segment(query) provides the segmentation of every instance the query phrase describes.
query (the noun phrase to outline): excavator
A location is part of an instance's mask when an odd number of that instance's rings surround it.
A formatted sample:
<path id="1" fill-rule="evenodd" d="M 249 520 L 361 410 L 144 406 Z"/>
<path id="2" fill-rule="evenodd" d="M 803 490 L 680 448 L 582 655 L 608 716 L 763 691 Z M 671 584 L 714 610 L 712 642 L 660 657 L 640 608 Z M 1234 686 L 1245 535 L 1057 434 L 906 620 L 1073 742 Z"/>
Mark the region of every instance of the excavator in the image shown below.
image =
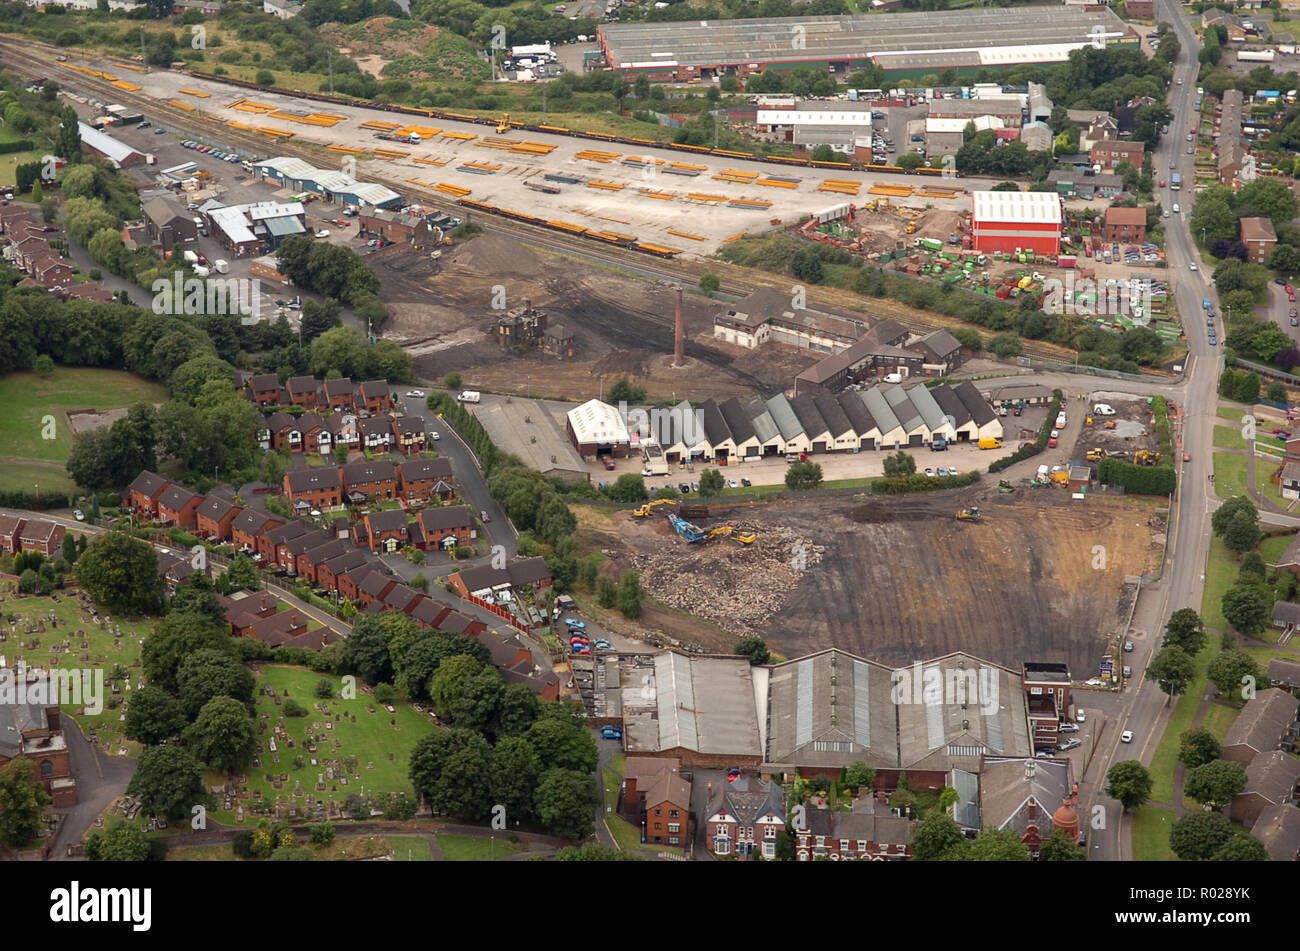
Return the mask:
<path id="1" fill-rule="evenodd" d="M 1001 493 L 1013 493 L 1015 490 L 1011 483 L 1007 480 L 1000 480 L 998 484 L 998 491 Z"/>
<path id="2" fill-rule="evenodd" d="M 1146 466 L 1153 466 L 1158 465 L 1162 457 L 1160 453 L 1156 451 L 1142 449 L 1137 451 L 1134 456 L 1134 460 L 1137 465 Z"/>
<path id="3" fill-rule="evenodd" d="M 654 509 L 661 505 L 673 505 L 677 504 L 675 500 L 669 499 L 657 499 L 645 503 L 634 509 L 632 513 L 634 517 L 641 518 L 649 516 Z"/>
<path id="4" fill-rule="evenodd" d="M 976 522 L 980 521 L 981 517 L 978 507 L 974 506 L 961 509 L 956 513 L 955 518 L 960 521 L 972 521 Z"/>
<path id="5" fill-rule="evenodd" d="M 731 525 L 726 525 L 711 530 L 705 538 L 706 542 L 715 538 L 728 538 L 743 545 L 751 545 L 756 539 L 756 532 L 740 530 Z"/>
<path id="6" fill-rule="evenodd" d="M 1098 461 L 1107 457 L 1107 451 L 1101 447 L 1096 447 L 1087 451 L 1084 458 L 1088 461 Z"/>

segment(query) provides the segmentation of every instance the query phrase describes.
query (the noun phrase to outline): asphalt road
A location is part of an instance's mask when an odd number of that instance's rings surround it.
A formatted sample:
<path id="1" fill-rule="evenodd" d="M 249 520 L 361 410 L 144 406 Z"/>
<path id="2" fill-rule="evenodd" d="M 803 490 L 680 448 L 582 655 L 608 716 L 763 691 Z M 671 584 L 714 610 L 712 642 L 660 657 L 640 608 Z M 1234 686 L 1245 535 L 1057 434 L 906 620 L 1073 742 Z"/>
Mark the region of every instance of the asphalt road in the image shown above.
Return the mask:
<path id="1" fill-rule="evenodd" d="M 1105 774 L 1112 763 L 1135 758 L 1149 766 L 1173 707 L 1155 685 L 1142 678 L 1148 661 L 1160 645 L 1160 631 L 1171 612 L 1187 605 L 1199 611 L 1210 535 L 1208 516 L 1217 504 L 1210 491 L 1212 431 L 1216 405 L 1216 383 L 1221 367 L 1219 347 L 1210 347 L 1202 318 L 1202 299 L 1209 296 L 1219 310 L 1217 296 L 1204 270 L 1190 271 L 1189 264 L 1200 259 L 1188 232 L 1194 157 L 1185 153 L 1187 132 L 1194 131 L 1198 43 L 1181 8 L 1170 0 L 1161 0 L 1161 19 L 1171 22 L 1182 47 L 1174 75 L 1183 82 L 1172 86 L 1170 107 L 1173 114 L 1169 136 L 1164 136 L 1153 164 L 1163 178 L 1172 162 L 1189 187 L 1181 193 L 1168 195 L 1169 204 L 1178 199 L 1183 212 L 1168 219 L 1167 248 L 1170 287 L 1189 332 L 1188 371 L 1183 384 L 1170 394 L 1184 409 L 1182 431 L 1174 435 L 1179 481 L 1171 517 L 1167 559 L 1162 580 L 1143 594 L 1135 627 L 1150 631 L 1127 661 L 1133 668 L 1132 686 L 1111 730 L 1101 738 L 1096 766 L 1089 776 L 1088 801 L 1105 806 L 1104 828 L 1092 830 L 1090 854 L 1094 860 L 1132 860 L 1132 820 L 1122 812 L 1119 802 L 1104 795 Z M 1119 735 L 1126 729 L 1134 732 L 1132 744 L 1121 744 Z M 1181 462 L 1184 445 L 1190 453 L 1190 461 Z"/>

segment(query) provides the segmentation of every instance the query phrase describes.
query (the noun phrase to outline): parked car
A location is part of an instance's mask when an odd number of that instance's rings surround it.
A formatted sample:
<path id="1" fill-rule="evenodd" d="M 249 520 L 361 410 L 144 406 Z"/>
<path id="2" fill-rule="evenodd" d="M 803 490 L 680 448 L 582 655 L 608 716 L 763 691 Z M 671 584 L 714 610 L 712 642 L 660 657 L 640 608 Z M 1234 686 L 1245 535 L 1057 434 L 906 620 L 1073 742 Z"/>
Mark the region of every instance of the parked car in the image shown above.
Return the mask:
<path id="1" fill-rule="evenodd" d="M 683 482 L 678 484 L 678 490 L 683 494 L 688 494 L 691 490 L 690 483 Z"/>
<path id="2" fill-rule="evenodd" d="M 1053 448 L 1053 449 L 1058 447 L 1058 439 L 1054 437 L 1049 439 L 1048 448 Z"/>
<path id="3" fill-rule="evenodd" d="M 325 229 L 321 229 L 316 232 L 315 236 L 318 238 L 328 238 L 330 234 L 329 230 Z"/>
<path id="4" fill-rule="evenodd" d="M 1134 649 L 1134 643 L 1130 640 L 1126 640 L 1123 645 L 1124 652 L 1132 652 Z"/>
<path id="5" fill-rule="evenodd" d="M 1075 721 L 1077 723 L 1082 723 L 1086 722 L 1086 713 L 1084 709 L 1080 708 L 1076 708 Z M 1088 685 L 1100 686 L 1101 684 L 1099 679 L 1095 685 L 1088 681 Z"/>
<path id="6" fill-rule="evenodd" d="M 1057 751 L 1053 748 L 1047 748 L 1042 750 L 1041 750 L 1035 754 L 1035 758 L 1042 758 L 1046 759 L 1055 757 Z"/>
<path id="7" fill-rule="evenodd" d="M 935 477 L 935 470 L 927 466 L 924 470 L 924 475 L 931 478 Z"/>
<path id="8" fill-rule="evenodd" d="M 1065 752 L 1081 746 L 1082 744 L 1081 740 L 1077 738 L 1071 738 L 1062 743 L 1059 748 L 1061 752 Z"/>
<path id="9" fill-rule="evenodd" d="M 948 471 L 945 467 L 941 466 L 936 469 L 938 478 L 945 478 L 949 475 Z"/>
<path id="10" fill-rule="evenodd" d="M 742 770 L 738 767 L 731 767 L 727 773 L 727 778 L 728 782 L 733 782 L 742 775 Z"/>
<path id="11" fill-rule="evenodd" d="M 85 515 L 83 511 L 79 509 L 75 509 L 73 513 L 74 518 L 78 521 L 85 521 Z"/>
<path id="12" fill-rule="evenodd" d="M 586 630 L 586 622 L 578 619 L 570 618 L 566 618 L 565 621 L 566 625 L 571 631 L 576 630 Z"/>
<path id="13" fill-rule="evenodd" d="M 410 390 L 405 393 L 405 397 L 421 399 L 425 397 L 425 392 L 418 390 Z"/>
<path id="14" fill-rule="evenodd" d="M 607 739 L 621 739 L 622 733 L 619 728 L 611 726 L 607 726 L 602 729 L 602 738 Z"/>
<path id="15" fill-rule="evenodd" d="M 1077 724 L 1066 721 L 1060 723 L 1058 727 L 1058 732 L 1067 733 L 1078 733 L 1080 729 Z"/>
<path id="16" fill-rule="evenodd" d="M 439 441 L 441 437 L 439 432 L 435 431 L 428 431 L 427 436 L 429 440 L 435 441 Z"/>
<path id="17" fill-rule="evenodd" d="M 735 489 L 739 487 L 739 484 L 736 479 L 728 479 L 727 484 L 728 488 Z"/>
<path id="18" fill-rule="evenodd" d="M 740 480 L 742 487 L 751 487 L 753 482 L 748 478 L 743 478 Z"/>
<path id="19" fill-rule="evenodd" d="M 610 459 L 604 459 L 604 468 L 609 471 L 613 471 L 616 467 L 614 462 Z"/>

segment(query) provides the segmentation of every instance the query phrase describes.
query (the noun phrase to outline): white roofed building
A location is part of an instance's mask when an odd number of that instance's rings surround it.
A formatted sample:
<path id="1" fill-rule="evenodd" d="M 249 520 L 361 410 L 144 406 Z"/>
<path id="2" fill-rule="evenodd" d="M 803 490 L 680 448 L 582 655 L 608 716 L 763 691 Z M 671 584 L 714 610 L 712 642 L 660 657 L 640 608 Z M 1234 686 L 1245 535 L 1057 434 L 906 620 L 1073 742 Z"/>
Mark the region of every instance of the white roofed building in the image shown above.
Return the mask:
<path id="1" fill-rule="evenodd" d="M 625 456 L 629 453 L 630 438 L 626 422 L 617 408 L 594 398 L 569 411 L 566 417 L 566 428 L 569 438 L 581 456 L 588 457 L 604 453 Z"/>
<path id="2" fill-rule="evenodd" d="M 972 228 L 974 249 L 981 252 L 1028 250 L 1049 255 L 1059 254 L 1061 242 L 1062 206 L 1059 194 L 1047 192 L 1012 192 L 976 191 L 972 194 Z"/>

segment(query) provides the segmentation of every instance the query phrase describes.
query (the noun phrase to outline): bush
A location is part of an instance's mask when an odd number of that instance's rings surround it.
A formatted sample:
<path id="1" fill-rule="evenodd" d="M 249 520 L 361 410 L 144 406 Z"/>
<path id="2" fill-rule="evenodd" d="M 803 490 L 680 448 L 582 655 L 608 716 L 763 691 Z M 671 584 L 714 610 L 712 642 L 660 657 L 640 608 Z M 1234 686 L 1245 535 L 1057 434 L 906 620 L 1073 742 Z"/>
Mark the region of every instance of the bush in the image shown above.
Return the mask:
<path id="1" fill-rule="evenodd" d="M 303 717 L 307 715 L 309 710 L 294 698 L 287 698 L 284 703 L 283 710 L 285 716 L 290 717 Z"/>
<path id="2" fill-rule="evenodd" d="M 318 681 L 314 690 L 315 696 L 320 699 L 331 699 L 334 694 L 332 682 L 327 679 L 323 678 Z"/>
<path id="3" fill-rule="evenodd" d="M 1107 458 L 1100 461 L 1098 468 L 1098 479 L 1102 484 L 1122 486 L 1128 493 L 1170 496 L 1176 486 L 1176 477 L 1174 471 L 1170 466 L 1141 466 L 1117 459 Z"/>
<path id="4" fill-rule="evenodd" d="M 327 821 L 327 822 L 312 827 L 310 837 L 313 844 L 323 847 L 329 845 L 335 837 L 335 829 L 332 823 Z"/>
<path id="5" fill-rule="evenodd" d="M 386 683 L 380 683 L 374 689 L 374 697 L 376 701 L 382 704 L 391 704 L 397 697 L 396 692 L 392 686 Z"/>
<path id="6" fill-rule="evenodd" d="M 971 471 L 955 476 L 942 478 L 928 477 L 923 474 L 915 474 L 890 478 L 883 478 L 872 483 L 871 491 L 876 494 L 900 494 L 912 492 L 956 488 L 968 486 L 979 480 L 981 474 L 977 471 Z"/>

